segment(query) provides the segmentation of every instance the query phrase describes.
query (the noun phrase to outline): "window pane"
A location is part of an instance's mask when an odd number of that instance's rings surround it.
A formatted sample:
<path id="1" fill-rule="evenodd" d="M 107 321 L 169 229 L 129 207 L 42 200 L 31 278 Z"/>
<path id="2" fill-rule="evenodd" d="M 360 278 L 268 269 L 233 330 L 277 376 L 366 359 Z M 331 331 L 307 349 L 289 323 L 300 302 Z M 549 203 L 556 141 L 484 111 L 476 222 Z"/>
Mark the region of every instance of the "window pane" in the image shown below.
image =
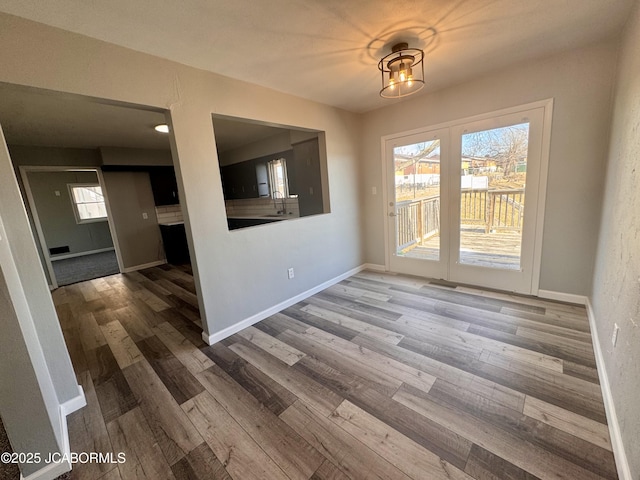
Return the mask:
<path id="1" fill-rule="evenodd" d="M 100 186 L 84 186 L 80 187 L 73 187 L 73 191 L 76 203 L 93 202 L 99 202 L 103 201 L 102 191 Z"/>
<path id="2" fill-rule="evenodd" d="M 422 142 L 395 147 L 393 151 L 394 159 L 396 216 L 396 255 L 406 257 L 438 261 L 440 257 L 440 139 Z"/>
<path id="3" fill-rule="evenodd" d="M 272 198 L 285 198 L 289 196 L 286 168 L 286 163 L 284 159 L 279 159 L 268 162 L 271 191 Z"/>
<path id="4" fill-rule="evenodd" d="M 106 207 L 102 191 L 100 186 L 71 186 L 72 197 L 78 216 L 79 221 L 104 218 L 107 217 Z"/>
<path id="5" fill-rule="evenodd" d="M 103 218 L 107 216 L 106 213 L 106 208 L 104 203 L 85 203 L 83 204 L 78 204 L 77 206 L 80 219 L 83 220 L 99 218 Z"/>
<path id="6" fill-rule="evenodd" d="M 461 182 L 460 247 L 459 256 L 460 263 L 502 269 L 519 269 L 523 228 L 529 124 L 525 123 L 462 135 Z"/>

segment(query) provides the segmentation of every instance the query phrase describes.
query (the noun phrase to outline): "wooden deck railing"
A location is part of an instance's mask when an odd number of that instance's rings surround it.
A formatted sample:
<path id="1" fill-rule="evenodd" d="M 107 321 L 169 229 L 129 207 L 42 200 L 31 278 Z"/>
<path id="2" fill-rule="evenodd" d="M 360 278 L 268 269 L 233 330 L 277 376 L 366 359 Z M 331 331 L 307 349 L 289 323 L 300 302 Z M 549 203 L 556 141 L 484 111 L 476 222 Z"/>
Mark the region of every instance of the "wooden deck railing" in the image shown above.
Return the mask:
<path id="1" fill-rule="evenodd" d="M 399 250 L 416 243 L 420 244 L 424 240 L 438 233 L 440 229 L 440 196 L 434 196 L 418 200 L 401 202 L 397 204 L 396 218 L 397 222 L 397 243 Z"/>
<path id="2" fill-rule="evenodd" d="M 524 189 L 505 189 L 503 190 L 462 190 L 461 195 L 461 206 L 460 221 L 462 225 L 474 225 L 483 226 L 487 233 L 500 230 L 521 231 L 524 217 Z M 415 244 L 420 244 L 425 240 L 438 233 L 440 229 L 440 196 L 434 196 L 412 201 L 398 202 L 396 211 L 397 229 L 397 241 L 398 249 L 403 249 Z"/>
<path id="3" fill-rule="evenodd" d="M 504 189 L 500 190 L 462 190 L 461 195 L 461 225 L 484 225 L 486 233 L 501 230 L 521 231 L 524 217 L 524 189 Z"/>

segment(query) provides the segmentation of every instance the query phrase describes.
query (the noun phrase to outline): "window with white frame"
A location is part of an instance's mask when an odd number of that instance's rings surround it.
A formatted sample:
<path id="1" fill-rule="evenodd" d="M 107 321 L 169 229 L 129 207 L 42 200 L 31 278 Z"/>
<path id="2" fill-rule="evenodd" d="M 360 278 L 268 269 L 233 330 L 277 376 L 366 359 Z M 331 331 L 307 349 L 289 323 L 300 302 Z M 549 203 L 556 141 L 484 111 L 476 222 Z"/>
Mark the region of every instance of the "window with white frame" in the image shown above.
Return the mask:
<path id="1" fill-rule="evenodd" d="M 271 193 L 271 198 L 288 198 L 289 196 L 288 182 L 286 168 L 286 162 L 284 158 L 281 158 L 268 162 L 268 168 Z"/>
<path id="2" fill-rule="evenodd" d="M 72 204 L 77 223 L 87 223 L 107 220 L 107 214 L 106 207 L 102 190 L 100 184 L 68 184 Z"/>

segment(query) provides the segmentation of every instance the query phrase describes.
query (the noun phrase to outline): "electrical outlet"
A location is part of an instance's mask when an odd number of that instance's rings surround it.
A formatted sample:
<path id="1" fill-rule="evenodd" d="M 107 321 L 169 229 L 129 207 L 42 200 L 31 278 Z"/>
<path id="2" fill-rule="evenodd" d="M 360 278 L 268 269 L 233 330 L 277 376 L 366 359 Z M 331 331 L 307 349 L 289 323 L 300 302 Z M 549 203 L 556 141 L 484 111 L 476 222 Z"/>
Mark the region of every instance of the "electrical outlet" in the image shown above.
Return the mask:
<path id="1" fill-rule="evenodd" d="M 619 331 L 619 326 L 616 324 L 614 324 L 614 327 L 612 337 L 612 344 L 615 348 L 616 345 Z"/>
<path id="2" fill-rule="evenodd" d="M 293 279 L 294 277 L 294 268 L 288 268 L 288 277 L 289 279 Z"/>
<path id="3" fill-rule="evenodd" d="M 56 196 L 60 197 L 61 195 L 59 190 L 55 190 L 54 192 L 55 196 Z"/>
<path id="4" fill-rule="evenodd" d="M 377 188 L 378 187 L 374 186 L 372 188 L 372 195 L 377 195 Z"/>

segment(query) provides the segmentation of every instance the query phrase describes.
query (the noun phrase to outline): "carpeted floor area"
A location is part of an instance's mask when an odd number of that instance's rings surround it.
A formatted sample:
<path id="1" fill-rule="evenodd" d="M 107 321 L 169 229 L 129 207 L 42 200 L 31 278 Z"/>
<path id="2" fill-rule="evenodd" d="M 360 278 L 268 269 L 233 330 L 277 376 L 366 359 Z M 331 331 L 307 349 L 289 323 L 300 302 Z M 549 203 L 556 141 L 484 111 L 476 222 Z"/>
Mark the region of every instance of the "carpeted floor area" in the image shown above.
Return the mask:
<path id="1" fill-rule="evenodd" d="M 17 465 L 16 464 L 0 462 L 0 479 L 7 480 L 20 479 L 20 473 Z M 1 419 L 0 420 L 0 453 L 9 452 L 13 452 Z"/>
<path id="2" fill-rule="evenodd" d="M 114 274 L 119 273 L 119 269 L 116 258 L 115 251 L 109 251 L 89 255 L 54 261 L 52 263 L 58 285 L 62 286 L 102 277 Z"/>
<path id="3" fill-rule="evenodd" d="M 7 464 L 0 462 L 0 480 L 16 480 L 20 479 L 20 472 L 17 464 L 8 463 Z M 0 420 L 0 453 L 7 452 L 14 452 L 10 444 L 1 419 Z M 71 471 L 56 478 L 55 480 L 69 480 L 71 477 Z"/>

